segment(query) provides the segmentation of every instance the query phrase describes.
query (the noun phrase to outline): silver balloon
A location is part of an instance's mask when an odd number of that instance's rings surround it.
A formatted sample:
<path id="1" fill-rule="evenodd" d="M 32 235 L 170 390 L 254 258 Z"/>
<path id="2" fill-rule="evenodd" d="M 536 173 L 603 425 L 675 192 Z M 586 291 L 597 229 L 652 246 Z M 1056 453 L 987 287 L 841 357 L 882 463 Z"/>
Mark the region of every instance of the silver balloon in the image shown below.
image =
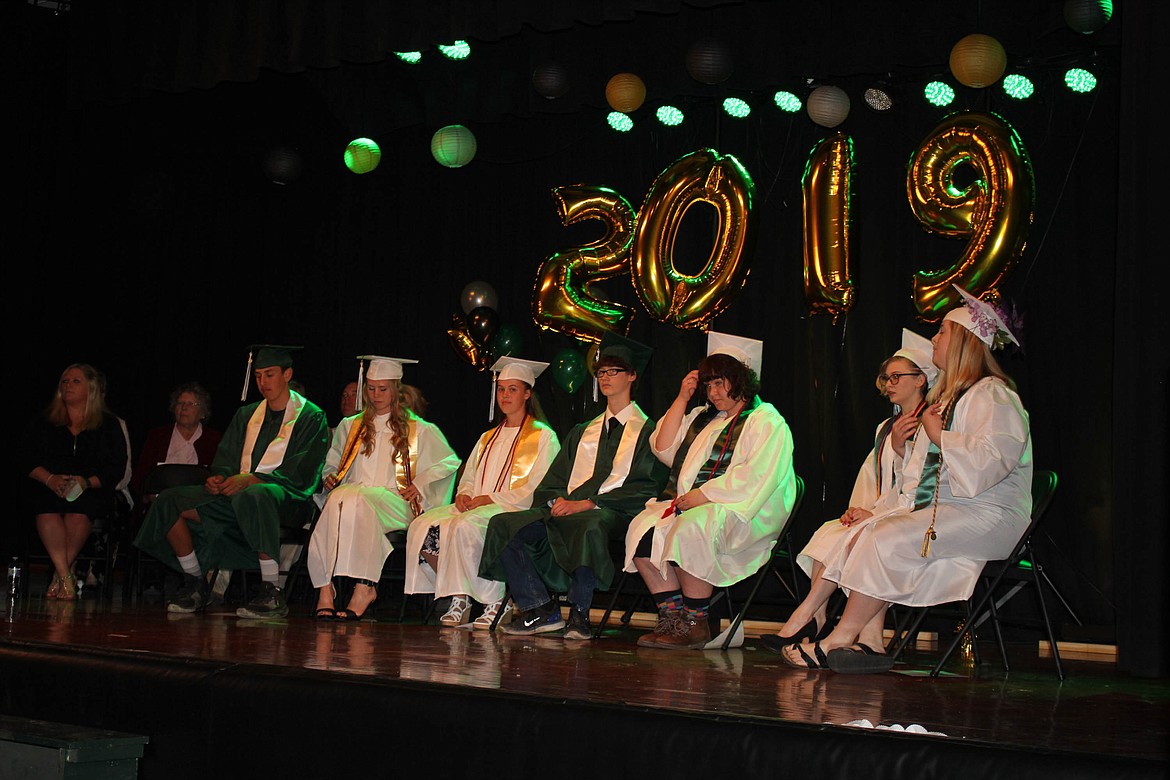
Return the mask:
<path id="1" fill-rule="evenodd" d="M 465 314 L 469 313 L 476 308 L 485 307 L 494 311 L 497 307 L 497 296 L 493 287 L 485 281 L 473 281 L 463 288 L 460 298 L 461 305 Z"/>

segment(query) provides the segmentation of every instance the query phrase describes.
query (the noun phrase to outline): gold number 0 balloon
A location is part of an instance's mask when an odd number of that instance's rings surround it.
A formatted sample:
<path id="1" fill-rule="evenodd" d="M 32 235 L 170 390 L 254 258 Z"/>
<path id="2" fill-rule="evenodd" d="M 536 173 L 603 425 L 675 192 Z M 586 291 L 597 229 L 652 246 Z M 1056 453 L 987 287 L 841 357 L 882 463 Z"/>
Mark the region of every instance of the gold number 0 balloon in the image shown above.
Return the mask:
<path id="1" fill-rule="evenodd" d="M 839 132 L 818 142 L 809 154 L 803 179 L 804 223 L 804 293 L 813 313 L 824 312 L 831 314 L 835 323 L 839 316 L 852 308 L 854 301 L 853 281 L 850 272 L 850 216 L 853 157 L 852 138 Z"/>
<path id="2" fill-rule="evenodd" d="M 729 306 L 746 281 L 756 232 L 752 209 L 755 188 L 749 174 L 733 156 L 719 154 L 711 149 L 702 149 L 682 156 L 659 175 L 647 195 L 639 214 L 633 253 L 633 269 L 635 288 L 646 309 L 654 319 L 682 328 L 707 329 L 712 319 Z M 679 226 L 689 208 L 697 202 L 706 202 L 717 210 L 718 230 L 715 244 L 703 269 L 696 275 L 682 275 L 673 266 L 672 253 Z"/>
<path id="3" fill-rule="evenodd" d="M 627 272 L 636 215 L 628 201 L 613 189 L 596 186 L 579 185 L 554 188 L 552 192 L 562 224 L 567 225 L 586 220 L 600 220 L 606 225 L 606 232 L 600 239 L 584 246 L 555 253 L 547 258 L 539 273 L 532 304 L 534 321 L 539 327 L 558 331 L 585 341 L 599 342 L 606 331 L 625 333 L 632 313 L 631 308 L 597 297 L 590 288 L 590 284 Z"/>
<path id="4" fill-rule="evenodd" d="M 951 237 L 965 237 L 969 240 L 961 256 L 947 269 L 915 272 L 912 298 L 920 319 L 937 322 L 953 305 L 958 294 L 951 285 L 955 283 L 977 297 L 995 288 L 1023 252 L 1034 215 L 1034 179 L 1029 157 L 1016 131 L 1002 118 L 988 113 L 964 112 L 945 118 L 920 145 L 908 168 L 907 189 L 912 212 L 928 232 Z M 963 165 L 973 168 L 973 181 L 965 185 L 956 181 Z"/>

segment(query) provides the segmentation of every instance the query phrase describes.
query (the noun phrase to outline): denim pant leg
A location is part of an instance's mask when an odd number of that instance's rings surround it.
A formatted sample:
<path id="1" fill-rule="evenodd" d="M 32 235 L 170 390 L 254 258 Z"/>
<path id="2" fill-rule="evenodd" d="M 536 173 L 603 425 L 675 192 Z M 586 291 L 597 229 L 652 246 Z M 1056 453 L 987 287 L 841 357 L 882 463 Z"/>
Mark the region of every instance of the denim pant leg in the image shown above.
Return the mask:
<path id="1" fill-rule="evenodd" d="M 545 524 L 540 521 L 536 521 L 519 530 L 500 554 L 500 562 L 505 571 L 507 584 L 513 601 L 520 610 L 529 611 L 548 602 L 551 598 L 525 547 L 526 542 L 535 543 L 545 538 L 547 534 Z"/>
<path id="2" fill-rule="evenodd" d="M 568 595 L 569 602 L 575 607 L 587 613 L 591 604 L 596 586 L 596 575 L 592 568 L 587 566 L 580 566 L 573 572 L 572 579 Z"/>

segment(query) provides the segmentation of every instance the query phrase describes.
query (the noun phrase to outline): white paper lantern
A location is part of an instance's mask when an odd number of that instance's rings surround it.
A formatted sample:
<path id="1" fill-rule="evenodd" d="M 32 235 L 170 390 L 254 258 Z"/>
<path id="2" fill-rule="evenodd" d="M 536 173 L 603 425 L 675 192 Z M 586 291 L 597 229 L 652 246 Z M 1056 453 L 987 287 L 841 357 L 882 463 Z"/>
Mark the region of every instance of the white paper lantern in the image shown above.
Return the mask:
<path id="1" fill-rule="evenodd" d="M 432 155 L 437 162 L 446 167 L 455 168 L 464 166 L 474 158 L 477 150 L 477 143 L 474 135 L 469 129 L 462 125 L 455 124 L 444 127 L 434 133 L 432 137 L 430 146 Z"/>
<path id="2" fill-rule="evenodd" d="M 814 89 L 807 100 L 807 112 L 810 118 L 817 124 L 826 128 L 834 128 L 841 124 L 848 116 L 850 109 L 850 98 L 844 90 L 835 86 L 821 86 Z"/>

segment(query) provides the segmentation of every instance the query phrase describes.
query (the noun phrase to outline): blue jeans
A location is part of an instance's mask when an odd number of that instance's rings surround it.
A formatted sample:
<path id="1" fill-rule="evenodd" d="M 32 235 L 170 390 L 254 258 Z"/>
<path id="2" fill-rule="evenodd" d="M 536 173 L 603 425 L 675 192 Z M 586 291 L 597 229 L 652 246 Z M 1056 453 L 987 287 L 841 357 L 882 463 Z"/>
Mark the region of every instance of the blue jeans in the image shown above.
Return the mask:
<path id="1" fill-rule="evenodd" d="M 535 544 L 547 538 L 545 524 L 539 520 L 521 528 L 510 541 L 501 554 L 500 561 L 506 573 L 507 582 L 511 597 L 519 610 L 530 611 L 549 602 L 552 598 L 524 545 Z M 596 577 L 591 567 L 581 566 L 572 573 L 568 599 L 573 606 L 586 611 L 591 604 L 596 584 Z"/>

